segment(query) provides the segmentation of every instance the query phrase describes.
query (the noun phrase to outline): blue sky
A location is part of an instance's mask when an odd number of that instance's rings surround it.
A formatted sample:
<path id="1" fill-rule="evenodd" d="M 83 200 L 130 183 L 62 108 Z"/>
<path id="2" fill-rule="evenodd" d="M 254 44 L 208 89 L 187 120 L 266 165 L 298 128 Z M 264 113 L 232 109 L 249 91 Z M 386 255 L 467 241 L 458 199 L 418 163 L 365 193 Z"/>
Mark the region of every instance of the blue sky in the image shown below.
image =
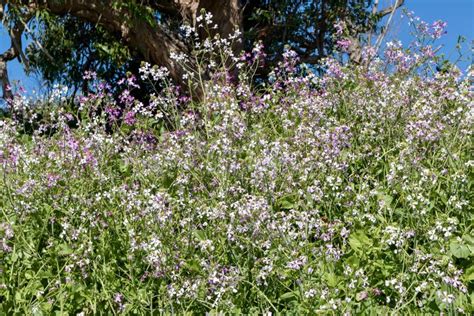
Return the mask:
<path id="1" fill-rule="evenodd" d="M 465 36 L 467 40 L 463 50 L 466 55 L 472 57 L 472 51 L 469 49 L 473 46 L 474 36 L 474 0 L 405 0 L 405 8 L 413 12 L 423 20 L 430 22 L 440 19 L 448 22 L 447 35 L 439 42 L 445 47 L 440 51 L 453 61 L 457 56 L 454 49 L 459 35 Z M 40 87 L 41 80 L 32 76 L 26 76 L 21 65 L 16 61 L 8 63 L 9 73 L 11 81 L 18 80 L 30 92 Z M 400 11 L 394 21 L 388 37 L 399 38 L 405 44 L 410 41 L 409 33 L 409 29 L 407 25 L 407 20 L 400 20 Z M 0 27 L 0 52 L 3 52 L 9 45 L 9 40 L 4 28 Z M 460 63 L 460 67 L 464 69 L 469 65 L 468 61 Z M 384 4 L 390 3 L 390 0 L 383 0 L 379 3 Z"/>

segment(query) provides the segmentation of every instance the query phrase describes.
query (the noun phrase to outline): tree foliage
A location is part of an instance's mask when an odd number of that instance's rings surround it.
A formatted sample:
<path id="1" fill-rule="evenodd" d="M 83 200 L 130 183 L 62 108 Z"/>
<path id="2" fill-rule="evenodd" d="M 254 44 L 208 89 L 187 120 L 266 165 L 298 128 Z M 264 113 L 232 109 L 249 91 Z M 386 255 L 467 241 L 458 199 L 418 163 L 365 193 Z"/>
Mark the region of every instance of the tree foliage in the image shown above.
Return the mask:
<path id="1" fill-rule="evenodd" d="M 85 70 L 95 70 L 102 79 L 112 80 L 121 76 L 126 69 L 133 70 L 142 60 L 167 67 L 175 81 L 181 82 L 183 71 L 169 60 L 172 51 L 187 52 L 191 49 L 183 40 L 179 26 L 185 23 L 196 26 L 196 18 L 203 10 L 212 14 L 217 25 L 216 31 L 226 36 L 236 29 L 242 30 L 245 46 L 236 46 L 235 50 L 250 46 L 256 41 L 262 41 L 266 48 L 268 63 L 274 64 L 280 60 L 285 45 L 289 44 L 300 55 L 303 62 L 313 64 L 332 53 L 334 45 L 335 22 L 344 21 L 349 31 L 347 35 L 353 38 L 350 56 L 355 62 L 360 59 L 361 36 L 377 32 L 377 24 L 381 18 L 403 4 L 404 0 L 397 0 L 392 7 L 379 10 L 378 0 L 259 0 L 252 1 L 238 0 L 213 1 L 209 0 L 121 1 L 104 1 L 100 0 L 86 1 L 75 0 L 49 1 L 31 1 L 0 1 L 0 17 L 13 36 L 10 54 L 0 55 L 0 71 L 3 62 L 19 57 L 25 65 L 38 72 L 50 83 L 65 83 L 78 89 L 88 89 L 81 76 Z M 21 34 L 25 31 L 32 39 L 24 54 L 21 43 Z M 6 71 L 0 75 L 4 82 L 4 90 L 8 83 Z"/>
<path id="2" fill-rule="evenodd" d="M 88 22 L 84 22 L 73 16 L 50 16 L 42 21 L 38 39 L 42 44 L 41 48 L 35 45 L 29 45 L 26 52 L 32 69 L 40 73 L 47 82 L 73 86 L 86 92 L 88 87 L 83 78 L 85 72 L 93 69 L 99 77 L 110 82 L 114 82 L 118 76 L 123 76 L 127 69 L 132 68 L 132 59 L 128 47 L 123 45 L 113 36 L 102 27 Z"/>
<path id="3" fill-rule="evenodd" d="M 285 0 L 277 1 L 250 1 L 244 15 L 244 27 L 249 42 L 255 41 L 255 39 L 262 40 L 267 48 L 272 58 L 278 58 L 283 50 L 284 45 L 289 44 L 297 51 L 303 62 L 312 64 L 318 61 L 323 57 L 331 54 L 334 45 L 332 36 L 335 32 L 334 24 L 341 20 L 350 25 L 353 37 L 375 30 L 379 16 L 372 14 L 373 1 L 358 0 L 344 1 L 340 0 L 332 1 L 317 1 L 307 0 L 301 1 Z"/>

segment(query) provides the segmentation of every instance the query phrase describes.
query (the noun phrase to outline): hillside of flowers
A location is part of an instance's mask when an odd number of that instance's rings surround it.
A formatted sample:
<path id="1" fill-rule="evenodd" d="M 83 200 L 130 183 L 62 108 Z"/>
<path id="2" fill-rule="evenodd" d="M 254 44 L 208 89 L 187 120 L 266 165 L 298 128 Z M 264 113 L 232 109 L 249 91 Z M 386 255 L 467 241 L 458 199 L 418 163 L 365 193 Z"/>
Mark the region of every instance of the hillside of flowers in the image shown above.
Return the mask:
<path id="1" fill-rule="evenodd" d="M 212 314 L 379 315 L 396 314 L 453 315 L 474 313 L 474 216 L 472 199 L 473 155 L 473 94 L 468 71 L 464 73 L 452 67 L 437 72 L 434 40 L 442 34 L 443 23 L 422 24 L 422 39 L 408 49 L 390 41 L 382 52 L 366 48 L 361 65 L 342 63 L 337 57 L 323 60 L 320 72 L 299 63 L 297 55 L 289 49 L 266 81 L 255 83 L 253 73 L 263 66 L 264 48 L 257 44 L 253 51 L 234 57 L 231 47 L 238 34 L 227 39 L 216 37 L 195 44 L 192 56 L 176 55 L 172 57 L 186 68 L 185 78 L 199 86 L 200 98 L 186 95 L 169 81 L 165 69 L 143 63 L 139 78 L 129 75 L 116 88 L 96 79 L 93 71 L 83 74 L 91 82 L 91 92 L 69 103 L 67 88 L 60 88 L 39 104 L 18 95 L 9 104 L 11 115 L 0 120 L 0 313 L 12 315 L 89 315 Z M 133 98 L 133 91 L 143 85 L 155 87 L 146 104 Z M 183 26 L 183 33 L 194 41 L 196 29 Z M 121 91 L 118 98 L 113 97 L 112 89 Z M 341 34 L 341 51 L 346 43 Z"/>

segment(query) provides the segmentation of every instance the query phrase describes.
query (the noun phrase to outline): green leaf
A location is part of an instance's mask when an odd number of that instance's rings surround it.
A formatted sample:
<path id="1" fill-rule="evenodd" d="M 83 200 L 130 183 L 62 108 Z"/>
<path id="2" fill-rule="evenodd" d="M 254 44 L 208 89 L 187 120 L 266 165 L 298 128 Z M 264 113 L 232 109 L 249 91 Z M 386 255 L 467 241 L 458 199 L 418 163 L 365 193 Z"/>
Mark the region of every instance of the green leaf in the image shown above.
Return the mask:
<path id="1" fill-rule="evenodd" d="M 65 244 L 60 244 L 58 253 L 60 256 L 64 256 L 69 255 L 73 253 L 73 250 L 69 245 Z"/>
<path id="2" fill-rule="evenodd" d="M 474 265 L 471 265 L 465 272 L 463 275 L 463 278 L 465 282 L 469 282 L 474 280 Z"/>
<path id="3" fill-rule="evenodd" d="M 285 301 L 292 301 L 297 299 L 297 296 L 293 290 L 292 292 L 288 292 L 283 294 L 283 295 L 280 296 L 280 300 Z"/>
<path id="4" fill-rule="evenodd" d="M 17 291 L 15 294 L 15 301 L 18 302 L 23 302 L 24 300 L 22 294 L 22 292 L 21 291 Z"/>
<path id="5" fill-rule="evenodd" d="M 139 289 L 137 295 L 139 300 L 142 304 L 146 304 L 147 302 L 147 293 L 146 289 Z"/>
<path id="6" fill-rule="evenodd" d="M 325 276 L 326 281 L 329 286 L 332 287 L 336 287 L 338 283 L 339 282 L 338 277 L 335 273 L 326 273 Z"/>
<path id="7" fill-rule="evenodd" d="M 201 267 L 198 260 L 192 259 L 186 262 L 184 266 L 188 271 L 195 273 L 197 273 L 201 271 Z"/>
<path id="8" fill-rule="evenodd" d="M 294 203 L 293 203 L 289 201 L 286 200 L 282 201 L 280 205 L 282 209 L 286 209 L 288 210 L 294 208 Z"/>
<path id="9" fill-rule="evenodd" d="M 349 244 L 352 249 L 356 251 L 360 251 L 365 250 L 372 246 L 372 242 L 363 231 L 360 230 L 350 235 L 349 240 Z"/>
<path id="10" fill-rule="evenodd" d="M 13 263 L 17 261 L 19 257 L 18 253 L 16 252 L 14 252 L 11 257 L 11 262 Z"/>
<path id="11" fill-rule="evenodd" d="M 205 231 L 201 230 L 196 230 L 193 232 L 196 238 L 200 240 L 205 240 L 207 239 Z"/>
<path id="12" fill-rule="evenodd" d="M 470 235 L 466 235 L 468 234 L 464 235 L 463 236 L 462 238 L 467 244 L 468 245 L 474 246 L 474 237 Z"/>
<path id="13" fill-rule="evenodd" d="M 468 246 L 460 243 L 456 241 L 452 241 L 450 244 L 450 252 L 454 257 L 459 258 L 467 258 L 472 254 Z"/>
<path id="14" fill-rule="evenodd" d="M 288 195 L 289 196 L 284 196 L 277 200 L 277 207 L 279 207 L 279 209 L 286 210 L 296 209 L 296 205 L 294 196 Z"/>
<path id="15" fill-rule="evenodd" d="M 360 260 L 358 256 L 352 255 L 354 256 L 351 256 L 345 260 L 345 263 L 348 264 L 353 267 L 357 267 L 359 264 Z"/>

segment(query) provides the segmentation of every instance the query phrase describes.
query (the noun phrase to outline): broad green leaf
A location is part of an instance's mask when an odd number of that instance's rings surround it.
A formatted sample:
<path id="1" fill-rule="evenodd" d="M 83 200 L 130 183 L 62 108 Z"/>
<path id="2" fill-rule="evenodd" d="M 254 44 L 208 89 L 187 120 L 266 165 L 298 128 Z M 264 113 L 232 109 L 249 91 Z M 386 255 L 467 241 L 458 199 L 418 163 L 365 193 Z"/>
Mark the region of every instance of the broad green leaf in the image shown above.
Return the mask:
<path id="1" fill-rule="evenodd" d="M 349 244 L 352 249 L 357 251 L 361 251 L 367 249 L 371 246 L 372 246 L 372 242 L 363 231 L 360 230 L 350 235 L 349 240 Z"/>
<path id="2" fill-rule="evenodd" d="M 466 243 L 468 245 L 474 246 L 474 237 L 470 235 L 466 234 L 465 236 L 464 234 L 462 238 Z"/>
<path id="3" fill-rule="evenodd" d="M 69 255 L 73 253 L 73 250 L 69 245 L 65 244 L 60 244 L 58 254 L 61 256 Z"/>
<path id="4" fill-rule="evenodd" d="M 465 282 L 469 282 L 474 280 L 474 265 L 471 265 L 465 272 L 463 275 L 463 278 Z"/>
<path id="5" fill-rule="evenodd" d="M 289 210 L 294 208 L 294 203 L 291 202 L 287 200 L 282 200 L 284 201 L 281 201 L 280 205 L 282 209 L 284 209 Z"/>
<path id="6" fill-rule="evenodd" d="M 450 244 L 450 252 L 454 257 L 459 258 L 467 258 L 472 254 L 468 246 L 467 246 L 456 241 L 452 241 Z"/>
<path id="7" fill-rule="evenodd" d="M 194 233 L 195 237 L 199 239 L 200 240 L 205 240 L 207 239 L 205 231 L 201 230 L 195 230 Z"/>
<path id="8" fill-rule="evenodd" d="M 360 260 L 358 256 L 353 255 L 353 256 L 350 257 L 345 260 L 345 263 L 350 265 L 354 267 L 359 265 Z"/>
<path id="9" fill-rule="evenodd" d="M 337 275 L 334 273 L 329 273 L 325 274 L 326 283 L 331 287 L 336 287 L 339 281 Z"/>
<path id="10" fill-rule="evenodd" d="M 277 207 L 281 208 L 279 209 L 287 210 L 294 209 L 296 206 L 296 204 L 293 196 L 283 196 L 285 197 L 281 197 L 277 202 Z"/>

